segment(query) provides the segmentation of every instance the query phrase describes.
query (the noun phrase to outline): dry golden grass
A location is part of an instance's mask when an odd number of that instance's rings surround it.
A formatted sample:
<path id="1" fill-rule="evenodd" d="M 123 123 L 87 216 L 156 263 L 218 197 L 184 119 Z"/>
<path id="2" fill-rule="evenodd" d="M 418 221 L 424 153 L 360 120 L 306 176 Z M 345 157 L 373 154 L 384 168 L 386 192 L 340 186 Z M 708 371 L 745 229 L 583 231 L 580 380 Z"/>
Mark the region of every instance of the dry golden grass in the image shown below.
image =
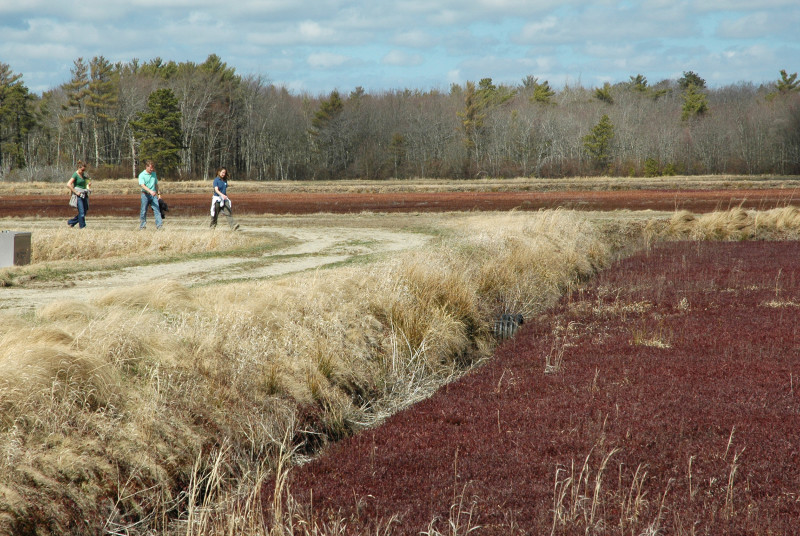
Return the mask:
<path id="1" fill-rule="evenodd" d="M 310 181 L 238 181 L 235 176 L 231 181 L 232 195 L 238 192 L 247 193 L 291 192 L 356 193 L 409 192 L 461 191 L 546 191 L 644 189 L 741 189 L 764 188 L 797 188 L 800 184 L 799 177 L 715 175 L 701 176 L 623 177 L 518 178 L 446 179 L 399 179 L 380 181 L 364 180 Z M 65 183 L 32 182 L 24 183 L 9 183 L 4 187 L 9 195 L 68 195 Z M 138 194 L 139 188 L 136 179 L 106 179 L 92 181 L 92 191 L 106 195 Z M 207 193 L 210 189 L 208 180 L 190 181 L 161 180 L 160 185 L 165 194 Z"/>
<path id="2" fill-rule="evenodd" d="M 169 230 L 160 232 L 141 232 L 137 230 L 106 229 L 91 229 L 87 227 L 78 236 L 73 228 L 41 229 L 32 234 L 32 263 L 66 260 L 88 260 L 127 257 L 152 257 L 156 255 L 180 255 L 227 250 L 250 247 L 264 242 L 264 237 L 245 233 L 219 233 L 212 230 L 194 231 Z"/>
<path id="3" fill-rule="evenodd" d="M 765 211 L 746 210 L 738 207 L 730 210 L 697 215 L 687 211 L 679 211 L 673 214 L 668 222 L 653 222 L 649 229 L 653 234 L 669 238 L 700 240 L 734 240 L 757 239 L 797 239 L 800 235 L 800 208 L 790 205 Z"/>

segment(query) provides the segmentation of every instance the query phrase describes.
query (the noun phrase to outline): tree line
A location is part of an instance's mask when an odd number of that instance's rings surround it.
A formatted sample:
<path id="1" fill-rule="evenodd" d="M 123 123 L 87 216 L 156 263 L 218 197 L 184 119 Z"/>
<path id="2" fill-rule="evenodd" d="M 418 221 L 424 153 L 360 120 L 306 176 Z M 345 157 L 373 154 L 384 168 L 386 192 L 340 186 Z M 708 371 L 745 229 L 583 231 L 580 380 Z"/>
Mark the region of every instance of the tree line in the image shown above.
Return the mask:
<path id="1" fill-rule="evenodd" d="M 112 64 L 102 56 L 74 61 L 70 81 L 39 96 L 31 93 L 20 76 L 0 61 L 0 177 L 12 180 L 57 180 L 80 159 L 91 164 L 94 177 L 134 177 L 146 158 L 157 160 L 161 174 L 180 179 L 209 178 L 219 165 L 232 169 L 239 180 L 316 180 L 444 177 L 451 178 L 535 176 L 552 177 L 601 174 L 647 176 L 670 174 L 800 174 L 800 81 L 783 69 L 774 83 L 756 85 L 746 82 L 710 89 L 700 75 L 689 70 L 678 79 L 650 84 L 643 74 L 632 75 L 628 81 L 589 88 L 576 84 L 557 89 L 529 74 L 514 85 L 496 84 L 489 78 L 450 87 L 448 91 L 408 89 L 368 93 L 360 86 L 346 95 L 334 90 L 326 95 L 293 94 L 256 76 L 241 76 L 213 53 L 202 63 L 155 60 Z"/>

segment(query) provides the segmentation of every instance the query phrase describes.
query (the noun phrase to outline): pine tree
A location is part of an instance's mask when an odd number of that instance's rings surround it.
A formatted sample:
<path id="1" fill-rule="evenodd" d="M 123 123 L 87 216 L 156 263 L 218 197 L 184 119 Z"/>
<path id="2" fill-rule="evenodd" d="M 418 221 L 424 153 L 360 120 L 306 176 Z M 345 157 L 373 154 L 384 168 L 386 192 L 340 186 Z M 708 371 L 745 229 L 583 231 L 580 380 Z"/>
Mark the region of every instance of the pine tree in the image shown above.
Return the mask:
<path id="1" fill-rule="evenodd" d="M 678 80 L 678 84 L 681 89 L 685 91 L 692 85 L 698 89 L 702 89 L 706 88 L 706 81 L 697 74 L 692 71 L 687 71 L 689 72 L 684 72 L 682 77 Z"/>
<path id="2" fill-rule="evenodd" d="M 394 177 L 399 179 L 399 170 L 406 156 L 406 139 L 402 134 L 395 132 L 392 137 L 389 147 L 389 153 L 391 156 L 392 165 L 394 170 Z"/>
<path id="3" fill-rule="evenodd" d="M 330 94 L 328 99 L 321 102 L 319 108 L 315 113 L 312 119 L 313 134 L 318 134 L 337 117 L 344 110 L 344 103 L 338 91 L 334 90 Z"/>
<path id="4" fill-rule="evenodd" d="M 87 86 L 85 103 L 86 107 L 86 116 L 91 127 L 94 139 L 95 157 L 95 166 L 99 166 L 101 158 L 101 131 L 105 130 L 108 124 L 115 121 L 114 110 L 118 101 L 117 86 L 118 77 L 113 65 L 108 62 L 104 57 L 100 56 L 92 59 L 90 63 L 90 78 Z"/>
<path id="5" fill-rule="evenodd" d="M 594 95 L 597 99 L 608 104 L 613 104 L 614 100 L 611 91 L 611 85 L 609 82 L 605 82 L 602 88 L 597 88 Z"/>
<path id="6" fill-rule="evenodd" d="M 27 87 L 22 83 L 22 76 L 12 72 L 9 65 L 0 62 L 0 170 L 25 167 L 25 144 L 28 132 L 36 124 L 32 110 L 32 104 L 33 98 L 30 94 Z"/>
<path id="7" fill-rule="evenodd" d="M 693 117 L 703 116 L 708 110 L 708 100 L 706 94 L 702 93 L 698 87 L 692 84 L 690 84 L 684 92 L 683 96 L 682 119 L 685 121 Z"/>
<path id="8" fill-rule="evenodd" d="M 791 93 L 800 91 L 800 81 L 797 81 L 798 73 L 794 73 L 790 75 L 784 70 L 780 71 L 781 78 L 775 84 L 775 91 L 768 94 L 767 96 L 768 100 L 771 100 L 778 96 L 787 95 Z"/>
<path id="9" fill-rule="evenodd" d="M 152 92 L 148 98 L 147 108 L 139 114 L 138 118 L 130 124 L 139 143 L 139 157 L 140 161 L 151 159 L 157 162 L 158 167 L 165 176 L 173 174 L 180 163 L 181 140 L 182 136 L 180 118 L 181 114 L 178 105 L 178 101 L 171 89 L 164 88 Z"/>
<path id="10" fill-rule="evenodd" d="M 528 75 L 523 81 L 523 86 L 526 92 L 530 94 L 529 101 L 544 104 L 553 104 L 552 97 L 555 97 L 555 91 L 550 86 L 547 80 L 539 84 L 538 78 Z"/>
<path id="11" fill-rule="evenodd" d="M 598 123 L 592 129 L 591 133 L 583 137 L 583 140 L 585 149 L 593 159 L 597 168 L 604 172 L 608 171 L 609 165 L 612 157 L 611 150 L 611 144 L 614 137 L 614 127 L 610 120 L 609 116 L 604 114 Z"/>
<path id="12" fill-rule="evenodd" d="M 648 82 L 645 76 L 638 74 L 635 76 L 630 76 L 630 80 L 629 85 L 634 91 L 642 93 L 646 93 L 648 89 Z"/>
<path id="13" fill-rule="evenodd" d="M 349 140 L 347 134 L 341 126 L 342 118 L 345 108 L 345 103 L 338 91 L 334 90 L 330 94 L 328 99 L 321 101 L 317 110 L 311 119 L 311 128 L 309 132 L 314 153 L 319 162 L 324 175 L 331 177 L 344 170 L 352 159 Z"/>
<path id="14" fill-rule="evenodd" d="M 74 61 L 71 80 L 62 86 L 67 96 L 67 104 L 62 107 L 67 112 L 62 121 L 71 128 L 75 137 L 74 143 L 77 149 L 77 155 L 79 159 L 86 159 L 86 152 L 87 134 L 86 130 L 87 108 L 86 102 L 89 94 L 89 68 L 83 58 L 79 58 Z"/>
<path id="15" fill-rule="evenodd" d="M 497 87 L 490 78 L 482 78 L 479 83 L 477 89 L 473 82 L 467 82 L 464 94 L 465 109 L 457 114 L 461 120 L 464 134 L 464 144 L 467 151 L 467 158 L 464 171 L 466 175 L 471 172 L 470 167 L 480 161 L 480 154 L 481 140 L 484 134 L 484 125 L 486 117 L 491 110 L 508 102 L 515 94 L 514 90 L 504 86 Z"/>
<path id="16" fill-rule="evenodd" d="M 469 163 L 475 160 L 476 140 L 479 132 L 482 127 L 485 116 L 484 108 L 480 98 L 477 94 L 474 82 L 468 81 L 465 88 L 465 94 L 464 99 L 465 107 L 463 112 L 459 112 L 459 116 L 462 122 L 462 126 L 464 133 L 464 143 L 467 150 L 468 158 Z"/>

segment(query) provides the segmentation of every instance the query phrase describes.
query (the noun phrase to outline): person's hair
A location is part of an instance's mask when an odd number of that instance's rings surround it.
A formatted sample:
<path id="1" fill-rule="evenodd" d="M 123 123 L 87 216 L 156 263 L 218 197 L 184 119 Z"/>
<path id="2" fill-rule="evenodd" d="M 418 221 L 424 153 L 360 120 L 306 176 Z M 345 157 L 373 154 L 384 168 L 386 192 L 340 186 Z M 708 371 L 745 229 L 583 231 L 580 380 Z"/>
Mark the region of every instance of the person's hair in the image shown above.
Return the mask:
<path id="1" fill-rule="evenodd" d="M 219 167 L 217 171 L 217 176 L 221 178 L 222 178 L 221 175 L 220 175 L 223 170 L 226 172 L 225 176 L 223 180 L 227 181 L 228 179 L 228 175 L 229 173 L 226 167 Z"/>
<path id="2" fill-rule="evenodd" d="M 145 161 L 145 167 L 149 166 L 150 165 L 155 165 L 155 162 L 151 159 L 149 159 Z"/>
<path id="3" fill-rule="evenodd" d="M 87 167 L 86 166 L 86 163 L 81 160 L 78 160 L 77 163 L 77 167 L 78 169 Z"/>

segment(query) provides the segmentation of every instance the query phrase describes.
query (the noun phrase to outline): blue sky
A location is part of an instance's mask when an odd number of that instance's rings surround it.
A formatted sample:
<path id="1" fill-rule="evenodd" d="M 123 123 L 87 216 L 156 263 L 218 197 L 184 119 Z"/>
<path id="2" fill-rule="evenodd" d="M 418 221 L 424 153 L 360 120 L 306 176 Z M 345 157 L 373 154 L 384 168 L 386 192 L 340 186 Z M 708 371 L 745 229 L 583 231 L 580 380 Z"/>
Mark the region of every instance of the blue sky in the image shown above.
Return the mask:
<path id="1" fill-rule="evenodd" d="M 258 75 L 295 93 L 326 94 L 335 89 L 346 93 L 359 85 L 370 92 L 396 89 L 447 90 L 451 84 L 490 77 L 497 83 L 517 84 L 529 74 L 557 88 L 576 83 L 589 87 L 629 80 L 632 75 L 643 74 L 651 84 L 693 70 L 713 87 L 744 82 L 760 83 L 777 81 L 781 68 L 793 73 L 800 70 L 800 2 L 796 0 L 645 0 L 403 0 L 389 3 L 378 0 L 0 0 L 0 60 L 21 75 L 31 91 L 39 93 L 68 81 L 74 59 L 104 55 L 111 62 L 156 59 L 202 62 L 213 52 L 241 75 Z"/>

